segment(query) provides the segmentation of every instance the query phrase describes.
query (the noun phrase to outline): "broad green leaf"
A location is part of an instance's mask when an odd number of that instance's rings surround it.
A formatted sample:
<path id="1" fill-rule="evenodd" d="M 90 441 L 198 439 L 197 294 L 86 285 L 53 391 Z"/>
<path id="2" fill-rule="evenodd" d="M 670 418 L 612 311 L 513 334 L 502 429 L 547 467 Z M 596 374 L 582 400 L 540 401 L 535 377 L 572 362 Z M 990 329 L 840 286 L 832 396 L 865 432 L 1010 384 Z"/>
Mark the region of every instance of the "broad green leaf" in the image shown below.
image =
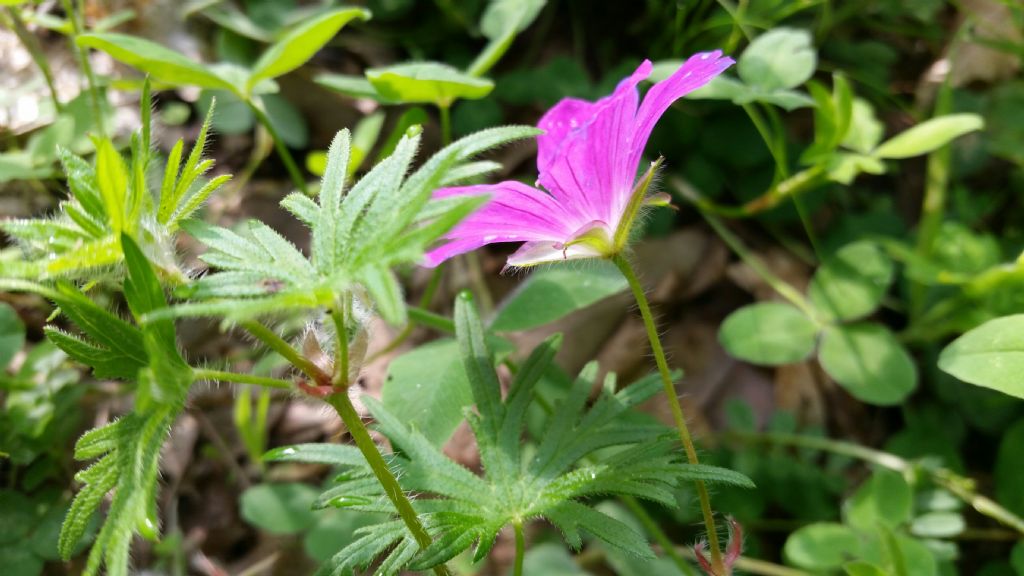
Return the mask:
<path id="1" fill-rule="evenodd" d="M 905 131 L 883 143 L 874 151 L 874 156 L 887 159 L 900 159 L 912 157 L 928 153 L 945 145 L 962 135 L 982 129 L 985 121 L 977 114 L 964 113 L 936 117 L 921 123 Z"/>
<path id="2" fill-rule="evenodd" d="M 389 411 L 406 423 L 412 425 L 429 440 L 437 446 L 445 443 L 463 419 L 463 409 L 472 404 L 473 400 L 463 367 L 457 343 L 453 340 L 448 339 L 432 342 L 406 353 L 391 361 L 382 391 L 382 402 Z"/>
<path id="3" fill-rule="evenodd" d="M 1018 398 L 1024 398 L 1024 315 L 1019 314 L 995 319 L 985 323 L 961 336 L 943 350 L 937 363 L 940 369 L 968 383 L 993 389 Z"/>
<path id="4" fill-rule="evenodd" d="M 0 373 L 4 369 L 18 351 L 22 348 L 25 338 L 25 327 L 16 311 L 8 303 L 0 302 Z"/>
<path id="5" fill-rule="evenodd" d="M 456 99 L 475 99 L 482 98 L 489 94 L 494 86 L 493 82 L 467 75 L 448 65 L 435 62 L 412 62 L 367 70 L 366 77 L 377 92 L 385 98 L 402 103 L 429 103 L 442 107 L 449 107 Z"/>
<path id="6" fill-rule="evenodd" d="M 267 483 L 254 486 L 242 492 L 240 499 L 240 513 L 247 522 L 256 527 L 273 534 L 294 534 L 310 528 L 317 520 L 311 507 L 319 491 L 312 486 L 300 483 Z"/>
<path id="7" fill-rule="evenodd" d="M 524 574 L 529 574 L 533 576 L 590 576 L 590 573 L 583 570 L 566 549 L 563 545 L 552 543 L 540 543 L 531 546 L 527 549 L 524 557 L 523 568 Z"/>
<path id="8" fill-rule="evenodd" d="M 895 405 L 904 400 L 917 387 L 917 372 L 913 359 L 892 333 L 880 325 L 865 323 L 846 326 L 834 326 L 825 330 L 819 350 L 819 359 L 826 372 L 853 396 L 862 401 L 878 405 Z"/>
<path id="9" fill-rule="evenodd" d="M 957 512 L 931 512 L 919 516 L 912 521 L 909 532 L 918 537 L 925 538 L 954 538 L 965 530 L 966 524 L 963 515 Z"/>
<path id="10" fill-rule="evenodd" d="M 851 115 L 848 128 L 841 140 L 841 145 L 862 154 L 867 154 L 874 150 L 884 133 L 884 126 L 876 117 L 873 106 L 865 100 L 855 97 L 852 102 Z"/>
<path id="11" fill-rule="evenodd" d="M 801 528 L 792 533 L 787 539 L 783 549 L 784 556 L 789 563 L 801 568 L 818 571 L 827 571 L 837 569 L 851 558 L 861 557 L 861 537 L 850 528 L 841 524 L 823 523 L 816 523 Z"/>
<path id="12" fill-rule="evenodd" d="M 118 33 L 94 33 L 78 36 L 76 41 L 80 46 L 92 48 L 106 52 L 116 59 L 153 76 L 155 79 L 175 85 L 186 86 L 190 85 L 210 88 L 230 90 L 238 93 L 238 87 L 224 80 L 209 68 L 182 55 L 178 52 L 145 39 Z"/>
<path id="13" fill-rule="evenodd" d="M 491 40 L 501 37 L 510 31 L 516 33 L 524 31 L 535 19 L 546 4 L 548 0 L 491 0 L 480 19 L 480 31 L 487 38 Z"/>
<path id="14" fill-rule="evenodd" d="M 356 539 L 356 531 L 361 528 L 378 524 L 385 521 L 385 515 L 352 511 L 333 512 L 329 511 L 321 513 L 316 523 L 308 532 L 303 539 L 303 548 L 310 557 L 319 562 L 325 562 L 338 552 L 341 546 Z"/>
<path id="15" fill-rule="evenodd" d="M 740 57 L 737 66 L 739 77 L 747 84 L 764 90 L 787 89 L 795 88 L 808 80 L 814 73 L 817 62 L 817 57 L 809 31 L 780 27 L 764 33 L 753 40 Z"/>
<path id="16" fill-rule="evenodd" d="M 549 324 L 569 314 L 627 289 L 627 284 L 619 271 L 609 263 L 600 262 L 582 269 L 574 266 L 554 266 L 538 269 L 504 301 L 491 323 L 490 328 L 497 331 L 509 331 L 524 330 Z"/>
<path id="17" fill-rule="evenodd" d="M 316 443 L 286 446 L 273 449 L 267 452 L 263 457 L 264 461 L 279 462 L 293 461 L 325 464 L 333 466 L 363 466 L 367 463 L 357 447 L 349 445 Z"/>
<path id="18" fill-rule="evenodd" d="M 894 275 L 894 266 L 890 258 L 877 244 L 867 241 L 858 241 L 842 247 L 817 270 L 808 289 L 811 302 L 828 317 L 844 320 L 856 319 L 869 314 L 877 308 L 888 289 Z"/>
<path id="19" fill-rule="evenodd" d="M 999 445 L 994 469 L 995 491 L 996 500 L 1008 509 L 1018 515 L 1024 514 L 1024 492 L 1020 489 L 1024 482 L 1024 420 L 1019 420 L 1003 433 Z"/>
<path id="20" fill-rule="evenodd" d="M 902 475 L 892 471 L 878 470 L 843 504 L 843 514 L 846 524 L 860 530 L 870 532 L 876 530 L 880 523 L 893 528 L 910 520 L 913 506 L 913 494 L 911 488 Z"/>
<path id="21" fill-rule="evenodd" d="M 804 360 L 813 353 L 819 327 L 802 312 L 791 305 L 779 302 L 765 302 L 746 306 L 730 314 L 723 323 L 719 332 L 719 340 L 728 352 L 735 357 L 757 364 L 772 365 L 790 364 Z"/>
<path id="22" fill-rule="evenodd" d="M 253 66 L 246 88 L 247 93 L 261 80 L 275 78 L 296 69 L 311 58 L 339 32 L 344 25 L 356 18 L 366 20 L 370 18 L 370 12 L 361 8 L 347 8 L 325 13 L 292 30 L 268 49 Z"/>
<path id="23" fill-rule="evenodd" d="M 368 98 L 383 103 L 394 103 L 380 95 L 374 87 L 366 77 L 331 73 L 324 73 L 316 76 L 315 82 L 340 93 L 356 98 Z"/>
<path id="24" fill-rule="evenodd" d="M 877 566 L 865 561 L 854 561 L 844 564 L 842 567 L 847 576 L 886 576 L 886 572 Z"/>

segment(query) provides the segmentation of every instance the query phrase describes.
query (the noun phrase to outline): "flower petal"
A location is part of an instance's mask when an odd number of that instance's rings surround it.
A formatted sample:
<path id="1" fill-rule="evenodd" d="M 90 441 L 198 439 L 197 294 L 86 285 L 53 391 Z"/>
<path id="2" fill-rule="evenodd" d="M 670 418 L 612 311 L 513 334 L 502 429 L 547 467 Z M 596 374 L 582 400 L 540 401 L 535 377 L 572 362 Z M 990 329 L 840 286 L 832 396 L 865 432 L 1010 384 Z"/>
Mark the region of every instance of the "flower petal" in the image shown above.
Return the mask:
<path id="1" fill-rule="evenodd" d="M 551 195 L 516 181 L 507 181 L 496 184 L 446 188 L 435 191 L 434 197 L 447 197 L 455 195 L 489 195 L 491 200 L 464 220 L 445 235 L 446 243 L 429 252 L 424 265 L 432 267 L 447 259 L 492 243 L 548 240 L 556 243 L 562 241 L 572 233 L 572 229 L 566 226 L 567 218 L 561 206 Z"/>
<path id="2" fill-rule="evenodd" d="M 630 161 L 631 165 L 637 166 L 646 144 L 655 125 L 663 114 L 676 100 L 701 87 L 735 63 L 730 57 L 723 57 L 721 50 L 695 54 L 685 61 L 676 72 L 664 80 L 655 84 L 646 94 L 635 117 L 635 126 L 632 141 L 634 145 Z"/>
<path id="3" fill-rule="evenodd" d="M 528 267 L 546 263 L 552 263 L 578 259 L 599 258 L 603 257 L 601 253 L 589 245 L 583 244 L 576 244 L 567 247 L 559 243 L 540 241 L 526 243 L 508 258 L 506 267 Z"/>
<path id="4" fill-rule="evenodd" d="M 632 75 L 621 81 L 612 94 L 593 103 L 574 99 L 562 100 L 543 117 L 537 126 L 546 132 L 538 140 L 538 182 L 553 194 L 575 218 L 574 223 L 577 227 L 595 219 L 615 224 L 625 202 L 616 197 L 628 198 L 637 167 L 629 165 L 634 131 L 633 124 L 639 98 L 636 86 L 651 73 L 651 63 L 645 60 Z"/>

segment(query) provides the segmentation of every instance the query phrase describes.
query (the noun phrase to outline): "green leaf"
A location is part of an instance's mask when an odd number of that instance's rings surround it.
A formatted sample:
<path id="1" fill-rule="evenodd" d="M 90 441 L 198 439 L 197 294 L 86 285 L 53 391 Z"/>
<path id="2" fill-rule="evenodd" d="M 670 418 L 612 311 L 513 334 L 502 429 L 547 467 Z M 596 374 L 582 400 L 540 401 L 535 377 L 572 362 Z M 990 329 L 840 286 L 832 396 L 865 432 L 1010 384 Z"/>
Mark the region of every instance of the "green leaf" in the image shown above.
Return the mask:
<path id="1" fill-rule="evenodd" d="M 798 567 L 810 570 L 825 571 L 837 569 L 850 559 L 861 557 L 860 537 L 851 528 L 839 524 L 825 523 L 817 523 L 800 528 L 789 536 L 784 546 L 783 553 L 788 562 Z"/>
<path id="2" fill-rule="evenodd" d="M 315 82 L 330 89 L 345 95 L 355 98 L 368 98 L 386 104 L 391 103 L 395 103 L 380 95 L 368 79 L 364 76 L 360 76 L 330 73 L 319 74 L 314 78 Z"/>
<path id="3" fill-rule="evenodd" d="M 581 269 L 577 266 L 554 266 L 542 268 L 534 272 L 502 304 L 491 323 L 490 328 L 497 331 L 518 331 L 543 326 L 610 296 L 626 290 L 627 284 L 619 271 L 609 263 L 601 262 Z"/>
<path id="4" fill-rule="evenodd" d="M 0 302 L 0 373 L 7 365 L 24 344 L 25 336 L 25 327 L 16 311 L 8 304 L 4 302 Z"/>
<path id="5" fill-rule="evenodd" d="M 456 99 L 479 99 L 489 94 L 494 86 L 493 82 L 467 75 L 448 65 L 435 62 L 412 62 L 385 67 L 368 69 L 365 75 L 378 94 L 390 100 L 407 104 L 412 103 L 429 103 L 442 107 L 449 107 Z"/>
<path id="6" fill-rule="evenodd" d="M 125 222 L 125 209 L 128 181 L 124 160 L 114 147 L 110 140 L 103 138 L 96 141 L 97 153 L 96 166 L 97 182 L 106 213 L 110 220 L 110 225 L 114 232 L 119 232 L 126 227 L 134 226 L 135 222 Z"/>
<path id="7" fill-rule="evenodd" d="M 509 32 L 516 33 L 524 31 L 536 18 L 546 4 L 548 0 L 491 0 L 481 17 L 480 24 L 480 30 L 483 35 L 490 40 L 500 38 Z"/>
<path id="8" fill-rule="evenodd" d="M 799 310 L 788 304 L 777 302 L 765 302 L 746 306 L 730 314 L 723 323 L 719 332 L 719 340 L 728 352 L 735 357 L 757 364 L 780 365 L 803 361 L 813 353 L 819 328 L 815 323 Z"/>
<path id="9" fill-rule="evenodd" d="M 463 409 L 472 404 L 473 400 L 459 353 L 458 344 L 453 340 L 447 339 L 428 343 L 402 355 L 391 361 L 381 395 L 384 406 L 398 418 L 417 429 L 434 445 L 443 445 L 463 419 Z"/>
<path id="10" fill-rule="evenodd" d="M 1018 515 L 1024 515 L 1024 491 L 1019 489 L 1024 483 L 1024 420 L 1018 420 L 1007 430 L 1003 433 L 998 448 L 994 469 L 995 491 L 996 500 L 1008 509 Z"/>
<path id="11" fill-rule="evenodd" d="M 875 531 L 880 524 L 894 528 L 910 520 L 912 515 L 913 495 L 911 488 L 902 475 L 892 471 L 881 470 L 875 472 L 868 481 L 864 482 L 853 495 L 843 503 L 843 513 L 846 523 L 852 527 L 867 532 Z"/>
<path id="12" fill-rule="evenodd" d="M 912 521 L 909 531 L 915 536 L 923 538 L 953 538 L 963 532 L 966 526 L 964 518 L 959 512 L 931 512 L 919 516 Z"/>
<path id="13" fill-rule="evenodd" d="M 879 305 L 893 279 L 894 266 L 888 255 L 875 243 L 868 241 L 859 241 L 844 246 L 818 269 L 811 281 L 808 291 L 812 303 L 828 317 L 845 320 L 860 318 L 873 312 Z"/>
<path id="14" fill-rule="evenodd" d="M 842 146 L 863 154 L 867 154 L 874 150 L 884 133 L 884 125 L 880 122 L 875 114 L 873 106 L 867 101 L 860 98 L 854 98 L 852 103 L 851 116 L 848 129 L 840 142 Z"/>
<path id="15" fill-rule="evenodd" d="M 953 140 L 965 134 L 979 130 L 984 127 L 984 120 L 977 114 L 964 113 L 936 117 L 921 123 L 905 131 L 883 143 L 874 151 L 873 155 L 879 158 L 892 159 L 903 159 L 929 153 L 947 144 Z"/>
<path id="16" fill-rule="evenodd" d="M 591 576 L 589 572 L 584 571 L 563 546 L 553 543 L 538 543 L 530 546 L 526 551 L 523 564 L 523 573 L 533 576 Z"/>
<path id="17" fill-rule="evenodd" d="M 274 78 L 285 74 L 297 68 L 309 60 L 349 22 L 357 18 L 367 21 L 370 17 L 369 11 L 361 8 L 347 8 L 325 13 L 290 31 L 265 52 L 254 65 L 246 85 L 246 92 L 250 92 L 256 84 L 262 80 Z"/>
<path id="18" fill-rule="evenodd" d="M 844 564 L 842 567 L 847 576 L 886 576 L 886 572 L 877 566 L 865 561 L 854 561 Z"/>
<path id="19" fill-rule="evenodd" d="M 764 90 L 789 89 L 799 86 L 808 80 L 814 73 L 817 62 L 817 55 L 812 43 L 811 34 L 805 30 L 781 27 L 768 31 L 754 39 L 739 58 L 737 67 L 739 76 L 746 84 Z"/>
<path id="20" fill-rule="evenodd" d="M 240 497 L 240 513 L 247 522 L 256 527 L 273 534 L 292 534 L 304 531 L 312 526 L 316 519 L 311 506 L 317 495 L 317 490 L 310 485 L 299 483 L 269 483 L 254 486 L 244 491 Z"/>
<path id="21" fill-rule="evenodd" d="M 991 320 L 959 337 L 942 351 L 938 364 L 940 369 L 968 383 L 996 390 L 1018 398 L 1024 398 L 1024 316 L 1019 314 Z"/>
<path id="22" fill-rule="evenodd" d="M 76 41 L 79 46 L 92 48 L 104 51 L 116 59 L 153 76 L 157 79 L 170 84 L 182 86 L 198 86 L 206 88 L 224 89 L 239 93 L 238 88 L 207 67 L 184 56 L 178 52 L 144 39 L 119 33 L 94 33 L 77 36 Z"/>
<path id="23" fill-rule="evenodd" d="M 819 358 L 824 370 L 853 396 L 862 401 L 878 405 L 894 405 L 903 401 L 917 387 L 917 371 L 913 359 L 891 331 L 879 325 L 866 323 L 847 326 L 834 326 L 826 329 L 820 345 Z"/>
<path id="24" fill-rule="evenodd" d="M 316 463 L 337 466 L 366 466 L 365 459 L 356 447 L 347 445 L 317 443 L 315 444 L 300 444 L 276 448 L 269 451 L 263 456 L 264 461 L 279 462 L 301 462 Z"/>

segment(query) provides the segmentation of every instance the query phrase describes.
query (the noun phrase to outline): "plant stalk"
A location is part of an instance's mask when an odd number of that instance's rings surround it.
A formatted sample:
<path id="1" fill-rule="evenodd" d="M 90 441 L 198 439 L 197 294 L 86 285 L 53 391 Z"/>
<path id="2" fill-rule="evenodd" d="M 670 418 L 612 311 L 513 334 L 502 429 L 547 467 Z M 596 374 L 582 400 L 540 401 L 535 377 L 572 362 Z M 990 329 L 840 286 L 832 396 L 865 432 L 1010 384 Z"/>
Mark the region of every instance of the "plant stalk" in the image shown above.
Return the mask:
<path id="1" fill-rule="evenodd" d="M 63 107 L 59 99 L 52 72 L 38 40 L 26 27 L 17 7 L 11 6 L 5 10 L 12 29 L 28 52 L 43 76 L 49 90 L 56 114 L 62 113 Z"/>
<path id="2" fill-rule="evenodd" d="M 450 105 L 439 105 L 442 147 L 449 145 L 451 142 L 451 130 Z"/>
<path id="3" fill-rule="evenodd" d="M 94 126 L 101 137 L 105 137 L 105 120 L 99 92 L 94 72 L 89 61 L 88 50 L 78 46 L 77 37 L 82 34 L 83 28 L 81 20 L 81 5 L 76 9 L 71 0 L 61 0 L 61 4 L 72 27 L 71 47 L 73 52 L 78 58 L 80 68 L 86 77 L 94 119 Z"/>
<path id="4" fill-rule="evenodd" d="M 364 457 L 406 526 L 422 548 L 428 547 L 433 541 L 419 520 L 417 514 L 372 439 L 350 400 L 346 390 L 327 397 L 326 402 L 335 408 Z M 433 568 L 434 573 L 440 576 L 449 574 L 444 565 Z"/>
<path id="5" fill-rule="evenodd" d="M 281 379 L 217 370 L 201 368 L 197 368 L 193 370 L 194 380 L 198 381 L 201 380 L 227 382 L 256 385 L 267 388 L 284 389 L 290 389 L 294 387 L 293 383 L 289 381 Z"/>
<path id="6" fill-rule="evenodd" d="M 349 348 L 347 324 L 348 310 L 351 300 L 347 293 L 337 298 L 330 315 L 335 328 L 336 356 L 334 372 L 331 383 L 337 392 L 327 397 L 325 401 L 335 408 L 356 444 L 373 471 L 375 476 L 402 519 L 422 549 L 426 549 L 432 543 L 432 539 L 423 526 L 415 510 L 396 479 L 352 404 L 348 395 L 349 379 Z M 434 573 L 440 576 L 448 575 L 447 568 L 443 564 L 433 569 Z"/>
<path id="7" fill-rule="evenodd" d="M 980 513 L 1024 535 L 1024 519 L 987 497 L 978 493 L 973 480 L 962 476 L 946 468 L 925 466 L 915 467 L 914 463 L 894 454 L 848 442 L 820 437 L 795 434 L 730 432 L 723 437 L 751 443 L 760 443 L 807 448 L 823 451 L 850 457 L 901 473 L 906 473 L 918 468 L 927 473 L 936 484 L 948 490 Z"/>
<path id="8" fill-rule="evenodd" d="M 250 320 L 239 323 L 241 326 L 304 373 L 318 385 L 323 386 L 330 385 L 331 377 L 325 373 L 314 363 L 304 356 L 273 331 L 254 320 Z"/>
<path id="9" fill-rule="evenodd" d="M 251 98 L 246 98 L 246 102 L 259 121 L 267 130 L 274 142 L 275 148 L 284 164 L 294 185 L 305 195 L 309 195 L 307 184 L 305 179 L 302 173 L 276 128 L 273 126 L 269 117 L 263 109 L 261 104 L 258 103 Z"/>
<path id="10" fill-rule="evenodd" d="M 522 576 L 523 572 L 523 564 L 525 548 L 525 541 L 522 522 L 514 522 L 515 546 L 515 555 L 513 569 L 513 576 Z"/>
<path id="11" fill-rule="evenodd" d="M 620 254 L 611 258 L 629 284 L 641 313 L 653 354 L 655 359 L 674 420 L 689 463 L 698 464 L 699 460 L 680 405 L 654 319 L 644 290 L 627 258 Z M 697 480 L 695 484 L 709 544 L 713 570 L 717 576 L 726 576 L 728 572 L 722 557 L 713 513 L 707 488 L 703 481 Z"/>

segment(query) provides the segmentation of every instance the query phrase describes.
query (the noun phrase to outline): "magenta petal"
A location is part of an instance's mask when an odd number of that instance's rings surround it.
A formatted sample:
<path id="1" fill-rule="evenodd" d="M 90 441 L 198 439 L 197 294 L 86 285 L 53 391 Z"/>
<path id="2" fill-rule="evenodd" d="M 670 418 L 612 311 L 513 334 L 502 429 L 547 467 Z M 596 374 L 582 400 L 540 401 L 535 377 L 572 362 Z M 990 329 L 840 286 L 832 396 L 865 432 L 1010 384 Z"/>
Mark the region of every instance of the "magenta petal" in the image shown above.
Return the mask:
<path id="1" fill-rule="evenodd" d="M 538 149 L 537 162 L 538 168 L 542 169 L 551 163 L 562 148 L 566 138 L 571 132 L 588 123 L 593 116 L 592 110 L 594 104 L 584 100 L 573 98 L 564 98 L 542 116 L 537 126 L 543 133 L 537 136 L 537 145 Z"/>
<path id="2" fill-rule="evenodd" d="M 629 166 L 634 128 L 633 123 L 639 99 L 636 86 L 651 73 L 651 63 L 645 60 L 631 76 L 621 81 L 612 94 L 592 104 L 578 100 L 564 99 L 543 117 L 539 126 L 550 134 L 539 146 L 538 159 L 539 183 L 552 193 L 574 218 L 574 224 L 581 225 L 593 220 L 615 223 L 621 213 L 619 197 L 628 198 L 637 166 Z"/>
<path id="3" fill-rule="evenodd" d="M 674 73 L 668 78 L 655 84 L 646 94 L 636 115 L 633 139 L 634 147 L 630 161 L 637 166 L 652 131 L 655 125 L 664 113 L 676 100 L 701 87 L 735 63 L 730 57 L 723 57 L 720 49 L 712 52 L 699 53 L 692 56 Z"/>
<path id="4" fill-rule="evenodd" d="M 534 241 L 559 241 L 573 230 L 565 225 L 570 220 L 556 200 L 546 193 L 516 181 L 507 181 L 492 185 L 482 185 L 439 189 L 433 195 L 440 198 L 458 195 L 490 195 L 490 201 L 465 219 L 444 236 L 448 242 L 427 253 L 426 266 L 434 266 L 446 259 L 492 243 Z"/>

